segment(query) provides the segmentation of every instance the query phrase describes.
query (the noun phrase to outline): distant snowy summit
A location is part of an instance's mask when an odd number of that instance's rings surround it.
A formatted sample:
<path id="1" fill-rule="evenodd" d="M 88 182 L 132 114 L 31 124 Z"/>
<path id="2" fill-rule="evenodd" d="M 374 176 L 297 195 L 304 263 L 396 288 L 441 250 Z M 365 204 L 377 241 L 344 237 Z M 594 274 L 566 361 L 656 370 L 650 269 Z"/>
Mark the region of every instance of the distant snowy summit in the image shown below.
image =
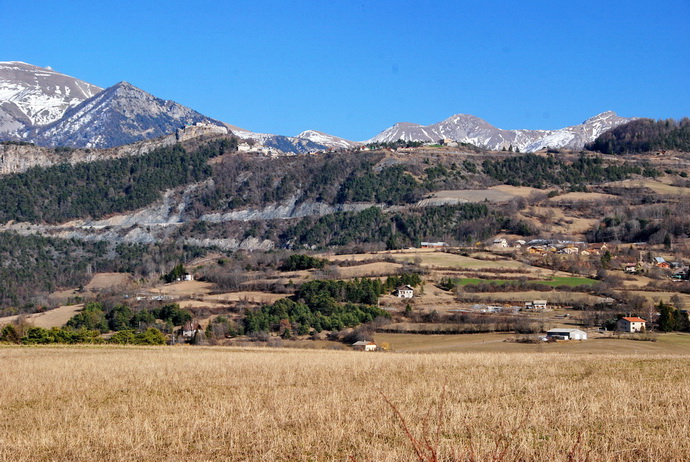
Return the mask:
<path id="1" fill-rule="evenodd" d="M 307 130 L 297 135 L 297 138 L 309 140 L 315 143 L 326 146 L 332 149 L 352 149 L 361 145 L 362 143 L 351 141 L 321 132 L 313 130 Z"/>
<path id="2" fill-rule="evenodd" d="M 458 114 L 438 123 L 425 126 L 418 124 L 403 122 L 390 127 L 364 143 L 382 143 L 400 140 L 408 141 L 437 142 L 441 140 L 450 140 L 463 143 L 469 143 L 479 147 L 491 150 L 518 149 L 522 152 L 532 152 L 547 148 L 560 148 L 581 149 L 587 143 L 595 140 L 601 133 L 636 119 L 620 117 L 613 112 L 608 111 L 586 120 L 581 124 L 556 130 L 506 130 L 495 127 L 484 120 L 472 115 Z"/>
<path id="3" fill-rule="evenodd" d="M 61 118 L 65 111 L 102 91 L 103 89 L 83 81 L 56 72 L 49 68 L 43 68 L 16 61 L 10 62 L 0 62 L 0 133 L 9 133 L 18 134 L 30 127 L 47 125 Z"/>

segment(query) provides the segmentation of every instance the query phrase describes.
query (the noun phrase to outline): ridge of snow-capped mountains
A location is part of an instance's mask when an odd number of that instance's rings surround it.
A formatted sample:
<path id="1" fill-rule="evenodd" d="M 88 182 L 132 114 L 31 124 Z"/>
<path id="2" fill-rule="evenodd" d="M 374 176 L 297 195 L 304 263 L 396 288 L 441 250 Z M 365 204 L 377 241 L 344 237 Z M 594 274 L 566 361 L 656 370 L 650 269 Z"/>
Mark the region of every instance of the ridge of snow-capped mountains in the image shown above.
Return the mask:
<path id="1" fill-rule="evenodd" d="M 17 134 L 27 127 L 46 125 L 59 119 L 70 108 L 102 91 L 102 88 L 55 71 L 49 68 L 44 68 L 17 61 L 0 62 L 0 133 L 12 133 Z"/>
<path id="2" fill-rule="evenodd" d="M 497 128 L 480 118 L 470 115 L 458 114 L 438 123 L 426 126 L 410 123 L 398 123 L 363 143 L 351 141 L 314 130 L 307 130 L 294 137 L 252 132 L 228 125 L 172 101 L 162 100 L 124 81 L 104 90 L 99 87 L 52 70 L 16 61 L 0 62 L 0 140 L 29 141 L 41 146 L 59 146 L 107 148 L 171 134 L 185 125 L 201 124 L 229 129 L 240 138 L 246 140 L 248 149 L 274 153 L 296 154 L 333 149 L 353 149 L 364 143 L 406 141 L 437 142 L 442 139 L 466 143 L 493 150 L 513 148 L 525 152 L 532 152 L 546 147 L 580 149 L 605 131 L 635 119 L 620 117 L 612 112 L 605 112 L 576 125 L 556 130 L 505 130 Z"/>
<path id="3" fill-rule="evenodd" d="M 62 118 L 46 126 L 37 128 L 29 132 L 28 138 L 37 144 L 48 146 L 65 146 L 99 148 L 111 147 L 159 137 L 173 133 L 180 127 L 200 123 L 224 127 L 223 123 L 207 117 L 189 108 L 172 101 L 160 99 L 126 82 L 120 82 L 66 111 Z"/>
<path id="4" fill-rule="evenodd" d="M 438 123 L 426 126 L 405 122 L 396 124 L 363 143 L 392 142 L 402 139 L 408 141 L 436 142 L 440 140 L 452 140 L 457 142 L 468 143 L 491 150 L 498 150 L 516 148 L 523 152 L 532 152 L 546 148 L 561 148 L 580 149 L 587 143 L 592 141 L 605 131 L 635 119 L 619 117 L 611 110 L 588 119 L 581 124 L 556 130 L 506 130 L 495 127 L 484 120 L 473 115 L 458 114 Z"/>

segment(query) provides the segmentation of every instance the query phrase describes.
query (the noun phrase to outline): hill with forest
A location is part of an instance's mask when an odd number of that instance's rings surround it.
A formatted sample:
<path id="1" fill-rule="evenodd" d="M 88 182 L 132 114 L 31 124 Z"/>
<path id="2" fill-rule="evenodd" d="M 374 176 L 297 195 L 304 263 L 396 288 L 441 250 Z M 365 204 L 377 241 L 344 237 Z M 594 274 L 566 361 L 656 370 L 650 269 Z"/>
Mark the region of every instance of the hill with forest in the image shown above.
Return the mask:
<path id="1" fill-rule="evenodd" d="M 15 244 L 5 247 L 6 300 L 26 301 L 47 289 L 86 279 L 91 260 L 110 270 L 125 268 L 137 274 L 151 275 L 152 269 L 173 266 L 182 255 L 250 250 L 295 249 L 393 249 L 419 245 L 423 241 L 444 241 L 450 244 L 465 244 L 490 239 L 501 232 L 526 238 L 543 236 L 544 222 L 551 223 L 553 218 L 535 216 L 531 203 L 552 209 L 549 201 L 568 194 L 602 194 L 628 203 L 650 201 L 651 193 L 640 190 L 635 195 L 617 185 L 622 181 L 663 180 L 680 185 L 685 179 L 683 169 L 665 167 L 649 158 L 610 157 L 594 153 L 554 150 L 533 154 L 485 151 L 469 146 L 426 146 L 410 142 L 363 151 L 359 149 L 315 155 L 267 157 L 259 153 L 239 152 L 237 138 L 217 135 L 213 138 L 195 138 L 185 143 L 162 145 L 131 155 L 108 156 L 92 149 L 93 161 L 36 166 L 22 172 L 0 176 L 0 216 L 2 235 Z M 612 223 L 635 223 L 635 232 L 616 232 L 615 236 L 682 236 L 685 222 L 659 219 L 642 211 L 646 205 L 629 218 L 605 221 L 613 231 Z M 71 269 L 64 274 L 43 273 L 47 282 L 24 284 L 36 276 L 22 269 L 44 266 L 53 257 Z M 63 239 L 69 246 L 41 256 L 31 254 L 32 239 Z M 167 250 L 155 262 L 145 259 L 137 263 L 122 256 L 165 244 Z M 593 223 L 572 237 L 600 240 L 612 235 Z M 52 157 L 69 159 L 76 151 L 62 152 L 62 148 L 53 148 Z M 95 241 L 105 246 L 89 250 Z M 605 217 L 608 212 L 600 211 L 592 216 Z M 576 212 L 584 218 L 592 214 Z"/>
<path id="2" fill-rule="evenodd" d="M 679 120 L 668 119 L 664 120 L 640 119 L 621 125 L 602 134 L 591 143 L 587 144 L 587 149 L 607 154 L 618 154 L 641 153 L 665 151 L 679 151 L 686 152 L 690 151 L 690 119 L 684 118 Z"/>

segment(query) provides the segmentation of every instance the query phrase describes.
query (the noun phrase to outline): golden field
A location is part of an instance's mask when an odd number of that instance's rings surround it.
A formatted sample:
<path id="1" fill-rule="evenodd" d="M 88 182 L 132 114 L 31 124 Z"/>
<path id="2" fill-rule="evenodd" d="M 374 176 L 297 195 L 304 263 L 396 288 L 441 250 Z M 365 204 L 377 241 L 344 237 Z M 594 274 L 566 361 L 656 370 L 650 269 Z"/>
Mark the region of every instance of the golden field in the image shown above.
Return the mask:
<path id="1" fill-rule="evenodd" d="M 687 438 L 690 421 L 690 355 L 614 355 L 551 353 L 451 353 L 417 354 L 281 349 L 243 349 L 191 347 L 122 348 L 107 347 L 0 347 L 0 412 L 0 461 L 162 460 L 328 460 L 385 461 L 434 460 L 429 448 L 437 450 L 438 460 L 690 460 L 690 442 Z M 400 417 L 404 418 L 410 434 L 406 434 Z M 419 442 L 417 455 L 413 440 Z"/>

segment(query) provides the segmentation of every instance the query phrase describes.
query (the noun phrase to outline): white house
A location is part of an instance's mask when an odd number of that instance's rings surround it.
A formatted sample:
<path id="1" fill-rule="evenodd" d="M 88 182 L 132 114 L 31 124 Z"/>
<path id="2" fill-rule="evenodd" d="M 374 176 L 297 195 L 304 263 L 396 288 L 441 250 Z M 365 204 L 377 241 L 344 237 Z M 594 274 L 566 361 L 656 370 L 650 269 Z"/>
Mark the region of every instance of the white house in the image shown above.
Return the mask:
<path id="1" fill-rule="evenodd" d="M 182 336 L 185 338 L 193 338 L 196 334 L 197 332 L 201 330 L 201 326 L 199 324 L 195 324 L 190 321 L 189 321 L 184 324 L 184 325 L 182 329 Z"/>
<path id="2" fill-rule="evenodd" d="M 637 317 L 623 317 L 617 321 L 617 330 L 625 332 L 643 332 L 646 328 L 646 322 L 644 319 Z"/>
<path id="3" fill-rule="evenodd" d="M 412 298 L 414 295 L 414 290 L 411 286 L 407 285 L 406 285 L 398 287 L 395 291 L 395 295 L 400 298 Z"/>
<path id="4" fill-rule="evenodd" d="M 506 248 L 508 247 L 508 243 L 506 239 L 500 238 L 495 238 L 492 244 L 495 247 L 502 248 Z"/>
<path id="5" fill-rule="evenodd" d="M 547 339 L 568 340 L 587 340 L 587 333 L 579 329 L 569 328 L 555 328 L 547 331 Z"/>
<path id="6" fill-rule="evenodd" d="M 364 351 L 375 351 L 377 350 L 377 346 L 375 342 L 371 341 L 358 341 L 351 345 L 355 350 Z"/>

